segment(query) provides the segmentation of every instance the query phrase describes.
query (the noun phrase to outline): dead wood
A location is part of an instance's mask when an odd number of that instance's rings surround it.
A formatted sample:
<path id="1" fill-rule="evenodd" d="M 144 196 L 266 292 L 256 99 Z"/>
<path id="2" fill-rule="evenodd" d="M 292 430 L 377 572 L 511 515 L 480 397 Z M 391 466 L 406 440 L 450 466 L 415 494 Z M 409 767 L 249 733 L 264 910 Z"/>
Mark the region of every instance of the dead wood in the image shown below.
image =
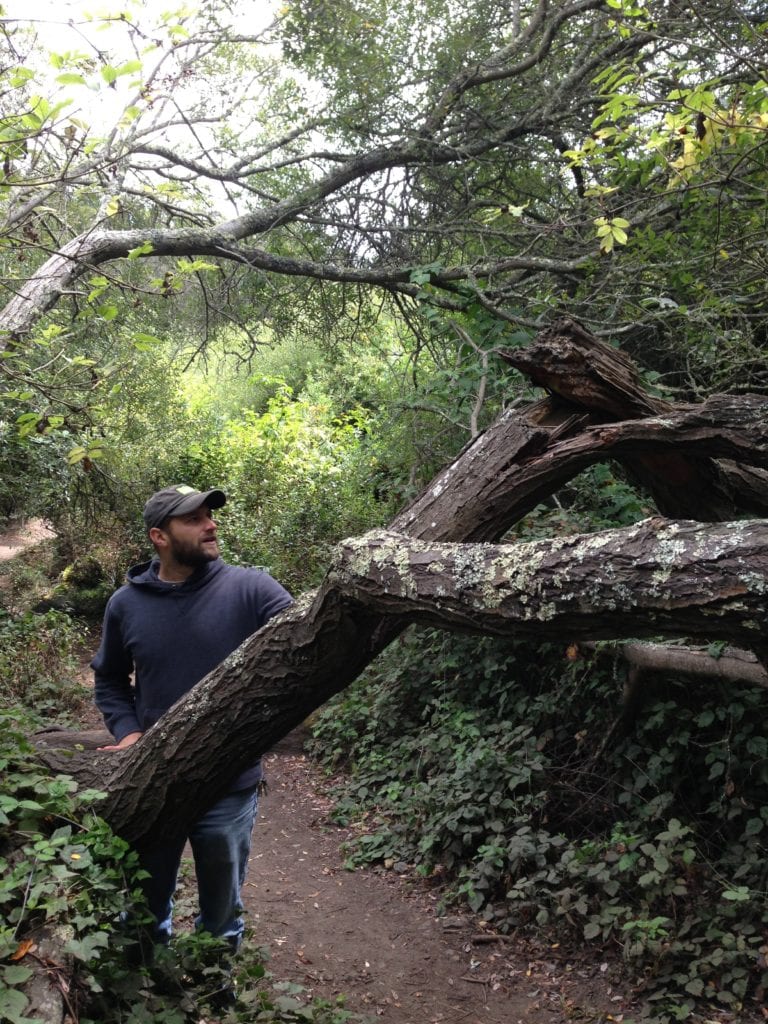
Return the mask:
<path id="1" fill-rule="evenodd" d="M 594 413 L 603 419 L 631 419 L 660 414 L 671 408 L 669 403 L 648 393 L 642 382 L 638 369 L 629 356 L 597 338 L 573 320 L 564 317 L 539 333 L 531 345 L 520 349 L 501 349 L 500 355 L 533 382 L 575 406 Z"/>
<path id="2" fill-rule="evenodd" d="M 768 688 L 768 671 L 753 652 L 730 646 L 720 648 L 717 653 L 711 653 L 708 648 L 692 647 L 687 645 L 627 642 L 616 645 L 616 652 L 629 664 L 645 671 L 680 674 L 715 679 L 731 683 L 748 683 Z M 581 642 L 580 646 L 595 649 L 597 644 Z"/>
<path id="3" fill-rule="evenodd" d="M 765 597 L 768 586 L 768 527 L 762 521 L 709 525 L 649 520 L 628 529 L 517 545 L 468 545 L 413 541 L 387 531 L 342 543 L 321 590 L 273 620 L 204 680 L 135 745 L 123 752 L 97 753 L 81 764 L 81 777 L 107 779 L 109 796 L 101 812 L 123 836 L 135 843 L 183 830 L 256 755 L 265 751 L 335 693 L 344 688 L 393 632 L 388 623 L 416 622 L 476 633 L 554 638 L 680 635 L 733 639 L 746 647 L 761 640 L 768 624 Z"/>
<path id="4" fill-rule="evenodd" d="M 500 353 L 509 363 L 552 394 L 554 406 L 560 403 L 568 410 L 580 409 L 590 414 L 593 421 L 608 422 L 651 418 L 657 423 L 670 414 L 673 418 L 700 407 L 670 402 L 647 393 L 636 367 L 628 356 L 597 338 L 571 319 L 562 319 L 540 333 L 530 347 L 517 350 L 504 350 Z M 672 518 L 694 518 L 704 521 L 722 521 L 744 515 L 765 515 L 768 511 L 768 474 L 751 460 L 742 465 L 705 448 L 680 452 L 668 445 L 649 450 L 640 445 L 635 452 L 624 450 L 620 460 L 631 478 L 650 494 L 661 513 Z M 720 397 L 721 401 L 731 401 L 734 410 L 739 400 Z M 747 403 L 756 396 L 745 396 Z"/>
<path id="5" fill-rule="evenodd" d="M 392 524 L 395 531 L 344 544 L 319 594 L 307 596 L 249 640 L 161 719 L 135 746 L 118 753 L 43 754 L 49 763 L 110 790 L 103 814 L 118 832 L 138 845 L 150 837 L 178 833 L 223 791 L 250 759 L 265 751 L 354 678 L 411 620 L 478 632 L 562 637 L 691 636 L 757 647 L 765 624 L 765 527 L 760 523 L 731 523 L 709 527 L 652 520 L 628 533 L 613 531 L 592 537 L 561 537 L 522 548 L 491 548 L 518 519 L 585 466 L 604 459 L 690 460 L 696 474 L 716 456 L 739 468 L 768 468 L 768 400 L 754 396 L 714 398 L 703 405 L 665 408 L 645 398 L 627 359 L 578 331 L 575 346 L 584 352 L 600 349 L 598 386 L 590 378 L 587 357 L 572 362 L 580 371 L 550 377 L 559 388 L 591 408 L 553 396 L 520 413 L 510 410 L 466 448 Z M 646 418 L 615 421 L 623 399 Z M 445 546 L 445 542 L 487 542 L 470 548 Z"/>

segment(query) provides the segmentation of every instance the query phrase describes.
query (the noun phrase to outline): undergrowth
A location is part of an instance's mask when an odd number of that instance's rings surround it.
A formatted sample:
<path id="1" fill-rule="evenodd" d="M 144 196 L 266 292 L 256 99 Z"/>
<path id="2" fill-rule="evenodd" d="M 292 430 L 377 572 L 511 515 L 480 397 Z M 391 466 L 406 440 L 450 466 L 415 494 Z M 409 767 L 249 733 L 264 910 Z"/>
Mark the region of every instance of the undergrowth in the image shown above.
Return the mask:
<path id="1" fill-rule="evenodd" d="M 5 1024 L 40 1024 L 40 1018 L 30 1016 L 29 983 L 44 968 L 49 983 L 60 991 L 66 1019 L 73 1024 L 192 1024 L 204 1020 L 320 1024 L 342 1024 L 353 1019 L 342 1003 L 308 1002 L 298 986 L 277 984 L 267 973 L 264 953 L 248 939 L 231 965 L 228 946 L 203 933 L 181 933 L 167 950 L 146 941 L 146 915 L 136 854 L 99 816 L 100 791 L 79 789 L 75 780 L 66 774 L 53 775 L 40 763 L 29 737 L 52 720 L 74 725 L 86 691 L 69 676 L 82 635 L 79 625 L 58 612 L 0 617 L 0 944 L 0 1020 Z M 222 1009 L 219 996 L 234 979 L 239 998 L 235 1007 Z"/>
<path id="2" fill-rule="evenodd" d="M 628 974 L 645 994 L 647 1015 L 660 1022 L 683 1021 L 710 1005 L 736 1013 L 762 1004 L 768 982 L 768 856 L 768 695 L 764 689 L 655 676 L 643 678 L 643 690 L 624 694 L 622 659 L 609 645 L 588 659 L 572 648 L 509 642 L 412 631 L 385 654 L 360 682 L 330 703 L 315 722 L 313 750 L 328 768 L 347 768 L 336 794 L 336 816 L 357 832 L 348 852 L 350 865 L 406 861 L 423 875 L 447 885 L 446 902 L 463 900 L 501 932 L 536 930 L 554 939 L 586 940 L 622 954 Z"/>
<path id="3" fill-rule="evenodd" d="M 52 610 L 42 614 L 30 612 L 15 616 L 0 608 L 0 708 L 32 708 L 40 718 L 56 719 L 58 725 L 77 720 L 77 716 L 91 701 L 91 696 L 76 679 L 79 663 L 78 652 L 86 635 L 83 626 L 63 613 Z"/>

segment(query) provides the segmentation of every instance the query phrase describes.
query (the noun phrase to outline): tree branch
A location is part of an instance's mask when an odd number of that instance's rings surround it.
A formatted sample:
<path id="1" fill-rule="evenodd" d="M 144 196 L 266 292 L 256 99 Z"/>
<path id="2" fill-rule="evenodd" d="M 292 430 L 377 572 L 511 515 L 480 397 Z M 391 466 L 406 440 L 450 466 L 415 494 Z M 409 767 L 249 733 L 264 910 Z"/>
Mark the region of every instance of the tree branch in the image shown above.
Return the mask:
<path id="1" fill-rule="evenodd" d="M 322 587 L 270 622 L 198 684 L 132 747 L 123 752 L 62 760 L 53 751 L 44 759 L 90 782 L 108 783 L 109 797 L 100 812 L 126 838 L 136 844 L 181 832 L 249 763 L 355 678 L 372 657 L 409 621 L 467 632 L 557 638 L 681 635 L 728 639 L 749 647 L 762 645 L 768 623 L 768 527 L 763 521 L 708 525 L 652 519 L 627 529 L 510 546 L 472 545 L 419 542 L 387 530 L 340 544 Z M 172 762 L 173 770 L 157 770 Z"/>

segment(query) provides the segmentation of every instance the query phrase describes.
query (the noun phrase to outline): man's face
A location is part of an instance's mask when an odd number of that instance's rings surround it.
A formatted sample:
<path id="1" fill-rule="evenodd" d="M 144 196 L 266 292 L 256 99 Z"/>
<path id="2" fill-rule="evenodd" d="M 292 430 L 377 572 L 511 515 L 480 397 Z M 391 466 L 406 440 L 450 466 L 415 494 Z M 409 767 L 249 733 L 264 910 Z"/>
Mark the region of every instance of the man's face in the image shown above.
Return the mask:
<path id="1" fill-rule="evenodd" d="M 202 506 L 196 510 L 181 516 L 170 517 L 162 528 L 169 540 L 169 552 L 178 565 L 196 568 L 219 557 L 219 549 L 216 537 L 217 525 L 212 517 L 210 509 L 206 506 Z"/>

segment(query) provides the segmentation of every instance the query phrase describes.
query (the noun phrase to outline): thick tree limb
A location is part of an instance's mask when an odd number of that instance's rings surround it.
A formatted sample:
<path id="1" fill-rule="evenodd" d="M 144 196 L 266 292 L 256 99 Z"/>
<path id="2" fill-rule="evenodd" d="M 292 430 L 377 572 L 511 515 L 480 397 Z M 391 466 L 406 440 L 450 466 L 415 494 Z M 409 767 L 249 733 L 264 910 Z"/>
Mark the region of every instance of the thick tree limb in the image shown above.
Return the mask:
<path id="1" fill-rule="evenodd" d="M 410 620 L 481 632 L 588 638 L 655 635 L 720 638 L 759 650 L 764 632 L 768 528 L 761 523 L 727 523 L 718 527 L 650 520 L 634 528 L 586 537 L 561 538 L 517 547 L 445 546 L 445 542 L 497 541 L 517 518 L 584 466 L 605 458 L 707 452 L 755 466 L 768 466 L 768 399 L 720 397 L 698 407 L 687 407 L 645 419 L 596 423 L 601 414 L 547 400 L 520 414 L 510 411 L 469 445 L 392 524 L 396 531 L 345 544 L 323 587 L 256 634 L 159 721 L 138 744 L 125 752 L 46 759 L 110 790 L 103 812 L 120 834 L 140 845 L 150 837 L 179 831 L 210 803 L 255 755 L 264 751 L 335 693 L 346 687 Z"/>
<path id="2" fill-rule="evenodd" d="M 544 638 L 568 636 L 615 637 L 619 632 L 636 636 L 664 633 L 733 638 L 749 646 L 762 643 L 768 610 L 768 524 L 746 521 L 706 526 L 692 521 L 676 522 L 651 518 L 630 528 L 508 546 L 415 543 L 387 531 L 342 544 L 329 573 L 327 586 L 336 586 L 344 596 L 384 615 L 407 615 L 410 619 L 459 630 L 487 634 L 533 635 Z"/>
<path id="3" fill-rule="evenodd" d="M 88 782 L 105 782 L 110 792 L 102 813 L 124 837 L 135 843 L 183 830 L 256 755 L 263 752 L 353 679 L 392 635 L 386 622 L 417 622 L 477 633 L 562 638 L 679 635 L 729 639 L 748 647 L 761 644 L 768 624 L 768 527 L 762 521 L 708 525 L 652 519 L 627 529 L 512 546 L 446 544 L 412 541 L 388 531 L 343 543 L 319 592 L 272 621 L 201 682 L 132 748 L 69 766 Z"/>
<path id="4" fill-rule="evenodd" d="M 544 420 L 550 407 L 543 403 L 521 420 L 510 414 L 509 436 L 491 430 L 465 452 L 466 471 L 458 473 L 456 463 L 446 468 L 412 505 L 397 516 L 392 527 L 424 539 L 432 539 L 450 518 L 458 534 L 474 541 L 493 539 L 589 465 L 615 458 L 625 463 L 642 456 L 646 465 L 677 472 L 664 487 L 657 476 L 651 478 L 653 495 L 664 512 L 689 502 L 685 495 L 697 496 L 703 480 L 711 479 L 713 473 L 699 456 L 712 455 L 766 470 L 768 464 L 768 400 L 760 396 L 716 396 L 705 403 L 658 417 L 590 426 L 575 432 L 595 417 L 573 416 L 554 429 L 533 425 L 538 414 Z M 727 506 L 740 512 L 750 510 L 743 498 L 731 490 Z M 714 518 L 712 500 L 704 511 Z"/>
<path id="5" fill-rule="evenodd" d="M 279 274 L 308 273 L 295 268 L 296 261 L 280 259 L 261 249 L 242 250 L 238 244 L 273 232 L 280 227 L 345 202 L 348 190 L 360 186 L 357 198 L 378 191 L 387 171 L 398 169 L 433 174 L 435 169 L 461 165 L 470 167 L 477 161 L 528 136 L 550 136 L 553 125 L 573 103 L 581 85 L 590 83 L 599 64 L 640 51 L 652 37 L 638 32 L 621 39 L 602 18 L 598 35 L 587 29 L 569 64 L 542 74 L 549 84 L 544 90 L 529 90 L 529 99 L 515 107 L 499 96 L 499 116 L 482 120 L 467 113 L 466 104 L 487 103 L 490 84 L 519 79 L 552 56 L 553 44 L 570 22 L 577 31 L 585 18 L 605 9 L 604 0 L 576 0 L 556 8 L 542 2 L 523 31 L 477 63 L 458 59 L 436 100 L 377 144 L 363 133 L 356 152 L 318 152 L 312 141 L 313 120 L 279 138 L 283 159 L 272 166 L 258 166 L 264 146 L 226 161 L 226 172 L 210 153 L 203 158 L 166 146 L 162 123 L 153 116 L 148 127 L 137 126 L 126 136 L 114 129 L 104 150 L 74 169 L 84 184 L 103 167 L 120 167 L 123 180 L 130 180 L 129 169 L 150 187 L 157 178 L 178 177 L 178 172 L 240 183 L 249 192 L 260 194 L 254 183 L 260 173 L 272 174 L 277 166 L 299 166 L 301 184 L 294 193 L 201 230 L 153 230 L 136 239 L 130 231 L 109 231 L 98 221 L 63 245 L 22 284 L 0 314 L 0 329 L 11 342 L 29 334 L 37 320 L 95 266 L 122 259 L 148 239 L 153 244 L 152 256 L 194 256 L 217 255 Z M 339 226 L 359 239 L 347 249 L 349 266 L 315 263 L 309 276 L 332 281 L 358 280 L 411 295 L 410 272 L 422 259 L 411 254 L 396 256 L 392 241 L 408 225 L 408 216 L 381 222 L 374 213 L 369 225 L 345 218 Z M 490 261 L 496 276 L 517 268 L 546 273 L 573 273 L 593 255 L 583 252 L 557 260 L 546 249 L 531 255 L 527 239 L 512 246 L 513 256 Z M 368 245 L 359 241 L 377 222 L 384 226 L 389 243 L 381 247 L 392 265 L 386 271 L 371 263 Z M 431 283 L 450 292 L 449 281 L 482 279 L 487 273 L 482 267 L 456 266 L 434 277 Z M 158 162 L 148 167 L 135 159 L 143 153 Z M 184 124 L 191 128 L 202 120 L 199 112 Z M 463 225 L 461 233 L 478 230 L 477 225 Z M 213 44 L 200 39 L 200 53 Z"/>
<path id="6" fill-rule="evenodd" d="M 340 265 L 274 254 L 257 247 L 240 245 L 241 241 L 297 218 L 309 203 L 303 205 L 278 204 L 258 218 L 254 215 L 209 227 L 174 229 L 93 230 L 72 240 L 53 255 L 19 289 L 0 314 L 0 350 L 11 340 L 20 338 L 28 332 L 38 317 L 53 307 L 82 278 L 104 264 L 127 258 L 131 251 L 149 243 L 153 248 L 141 257 L 209 256 L 230 261 L 258 270 L 283 276 L 308 278 L 330 282 L 365 284 L 412 297 L 420 294 L 422 286 L 411 282 L 412 266 Z M 505 258 L 475 266 L 456 265 L 431 275 L 430 284 L 450 292 L 457 281 L 482 280 L 517 269 L 536 272 L 565 274 L 576 272 L 584 260 L 560 261 L 542 257 L 522 256 L 518 258 Z M 457 311 L 463 310 L 467 302 L 438 294 L 431 297 L 434 305 Z"/>
<path id="7" fill-rule="evenodd" d="M 704 407 L 674 404 L 647 393 L 634 364 L 625 354 L 601 341 L 570 319 L 562 319 L 540 333 L 531 346 L 520 350 L 505 350 L 501 354 L 511 364 L 558 397 L 554 400 L 589 411 L 594 420 L 605 422 L 656 417 L 656 424 L 679 422 L 670 418 L 700 409 L 715 422 L 724 403 L 732 402 L 735 416 L 739 398 L 721 399 Z M 743 515 L 768 515 L 768 476 L 761 461 L 742 455 L 749 441 L 732 454 L 703 445 L 697 450 L 689 443 L 684 451 L 677 451 L 673 443 L 663 443 L 655 428 L 651 428 L 660 443 L 638 444 L 637 451 L 629 451 L 628 443 L 612 455 L 606 452 L 605 457 L 620 457 L 629 474 L 651 494 L 661 513 L 674 518 L 689 517 L 709 521 L 721 521 Z M 761 414 L 759 400 L 746 395 L 745 418 Z"/>
<path id="8" fill-rule="evenodd" d="M 713 678 L 728 682 L 746 682 L 768 688 L 768 672 L 764 666 L 751 652 L 728 646 L 715 656 L 704 649 L 670 644 L 628 642 L 620 645 L 618 651 L 629 664 L 641 670 Z"/>

